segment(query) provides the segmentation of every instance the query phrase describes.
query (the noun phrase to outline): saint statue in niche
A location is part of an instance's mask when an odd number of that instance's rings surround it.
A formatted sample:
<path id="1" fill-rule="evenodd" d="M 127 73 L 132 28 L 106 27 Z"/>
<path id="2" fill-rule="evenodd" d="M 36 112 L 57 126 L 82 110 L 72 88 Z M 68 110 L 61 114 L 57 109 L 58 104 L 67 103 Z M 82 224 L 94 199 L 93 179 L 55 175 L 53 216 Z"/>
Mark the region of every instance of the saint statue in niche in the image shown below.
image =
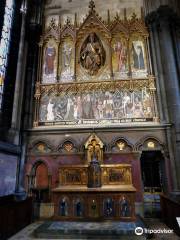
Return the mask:
<path id="1" fill-rule="evenodd" d="M 142 50 L 144 50 L 142 41 L 134 41 L 132 45 L 132 50 L 133 64 L 133 68 L 136 70 L 144 70 L 145 68 L 144 55 L 144 51 Z"/>
<path id="2" fill-rule="evenodd" d="M 102 44 L 100 40 L 95 33 L 90 33 L 81 48 L 80 55 L 80 61 L 82 66 L 87 70 L 90 75 L 94 75 L 97 74 L 98 70 L 104 65 L 105 61 L 105 52 Z"/>
<path id="3" fill-rule="evenodd" d="M 49 43 L 45 50 L 45 68 L 44 70 L 46 75 L 50 75 L 54 73 L 54 65 L 56 54 L 56 50 L 52 43 Z"/>
<path id="4" fill-rule="evenodd" d="M 116 55 L 117 66 L 115 71 L 117 72 L 121 72 L 126 70 L 126 66 L 127 54 L 126 48 L 123 44 L 123 43 L 119 41 L 117 42 L 116 42 L 114 46 L 114 50 Z"/>

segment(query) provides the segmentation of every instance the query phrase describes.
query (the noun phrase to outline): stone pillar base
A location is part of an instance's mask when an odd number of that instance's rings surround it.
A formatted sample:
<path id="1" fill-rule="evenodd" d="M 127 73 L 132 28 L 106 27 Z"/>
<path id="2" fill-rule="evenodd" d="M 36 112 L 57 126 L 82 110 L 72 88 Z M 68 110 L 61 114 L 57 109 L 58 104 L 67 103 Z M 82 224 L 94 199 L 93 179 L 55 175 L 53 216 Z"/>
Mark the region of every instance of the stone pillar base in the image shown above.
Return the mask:
<path id="1" fill-rule="evenodd" d="M 15 192 L 15 193 L 14 197 L 16 201 L 22 201 L 26 199 L 27 198 L 27 194 L 25 190 L 23 190 L 19 191 Z"/>
<path id="2" fill-rule="evenodd" d="M 34 203 L 34 217 L 37 219 L 45 219 L 52 218 L 54 215 L 54 203 L 36 203 L 38 202 Z"/>

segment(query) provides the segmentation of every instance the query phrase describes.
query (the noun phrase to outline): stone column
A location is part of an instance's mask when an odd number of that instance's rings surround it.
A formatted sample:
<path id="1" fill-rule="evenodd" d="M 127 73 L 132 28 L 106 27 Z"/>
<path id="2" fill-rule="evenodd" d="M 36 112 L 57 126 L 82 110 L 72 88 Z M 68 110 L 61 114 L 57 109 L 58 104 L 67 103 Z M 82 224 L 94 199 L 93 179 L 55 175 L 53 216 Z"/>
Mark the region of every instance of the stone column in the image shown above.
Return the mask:
<path id="1" fill-rule="evenodd" d="M 176 61 L 175 52 L 173 41 L 173 37 L 170 24 L 172 21 L 173 12 L 166 6 L 161 6 L 157 11 L 152 13 L 147 16 L 147 21 L 150 27 L 150 40 L 155 74 L 157 78 L 157 89 L 159 97 L 160 110 L 161 122 L 173 124 L 171 130 L 167 127 L 166 132 L 167 145 L 168 145 L 171 163 L 171 170 L 173 181 L 173 191 L 180 191 L 180 181 L 177 176 L 180 176 L 180 160 L 179 162 L 180 151 L 180 92 L 177 67 Z"/>
<path id="2" fill-rule="evenodd" d="M 174 147 L 175 157 L 175 162 L 177 174 L 177 185 L 174 190 L 179 190 L 180 188 L 180 181 L 178 177 L 179 175 L 180 177 L 180 163 L 179 159 L 180 153 L 180 90 L 176 61 L 175 56 L 172 36 L 170 24 L 172 18 L 168 17 L 167 18 L 169 11 L 170 13 L 169 8 L 163 8 L 158 11 L 159 16 L 160 28 L 159 34 L 160 42 L 160 47 L 162 56 L 162 60 L 164 73 L 164 78 L 168 103 L 167 105 L 169 112 L 170 117 L 170 121 L 173 125 L 174 129 L 174 139 L 175 143 L 176 143 Z"/>
<path id="3" fill-rule="evenodd" d="M 21 137 L 21 152 L 20 156 L 18 156 L 17 166 L 16 179 L 15 193 L 15 197 L 17 201 L 22 200 L 24 200 L 26 198 L 27 194 L 25 191 L 24 186 L 24 180 L 25 182 L 24 175 L 24 167 L 26 156 L 26 134 L 23 134 Z"/>
<path id="4" fill-rule="evenodd" d="M 22 109 L 24 93 L 25 72 L 26 64 L 27 48 L 27 44 L 25 43 L 26 17 L 26 1 L 23 1 L 22 5 L 20 10 L 22 14 L 22 20 L 21 27 L 20 40 L 18 56 L 18 60 L 16 74 L 15 89 L 13 107 L 12 120 L 11 124 L 11 128 L 9 132 L 9 140 L 21 148 L 21 153 L 18 157 L 17 166 L 16 178 L 16 182 L 15 195 L 17 200 L 19 200 L 24 199 L 26 195 L 24 190 L 21 184 L 20 183 L 20 174 L 23 173 L 23 165 L 24 167 L 23 161 L 25 161 L 25 157 L 22 156 L 25 155 L 25 154 L 23 146 L 23 138 L 21 134 L 22 114 Z"/>
<path id="5" fill-rule="evenodd" d="M 10 139 L 14 144 L 19 145 L 20 140 L 20 136 L 19 133 L 21 125 L 22 105 L 24 91 L 25 71 L 26 63 L 27 47 L 25 43 L 25 36 L 26 16 L 26 10 L 22 8 L 21 7 L 22 17 L 21 32 L 20 36 L 20 40 L 18 58 L 17 69 L 16 74 L 15 89 L 13 107 L 12 119 L 10 133 Z"/>
<path id="6" fill-rule="evenodd" d="M 135 205 L 135 210 L 136 214 L 141 215 L 139 216 L 144 217 L 144 191 L 142 178 L 141 169 L 141 160 L 140 162 L 142 152 L 138 150 L 137 150 L 132 153 L 133 155 L 133 161 L 136 162 L 136 169 L 138 177 L 136 175 L 136 182 L 137 186 L 136 187 L 133 182 L 133 186 L 137 189 L 135 190 L 138 191 L 138 201 L 136 198 Z"/>
<path id="7" fill-rule="evenodd" d="M 165 123 L 168 122 L 169 122 L 169 115 L 167 105 L 167 98 L 165 88 L 165 84 L 163 78 L 163 69 L 162 65 L 160 49 L 159 42 L 157 25 L 155 19 L 156 21 L 156 14 L 152 14 L 147 18 L 147 22 L 149 30 L 150 35 L 150 39 L 151 53 L 153 65 L 153 70 L 156 78 L 157 98 L 158 108 L 160 116 L 161 121 Z"/>

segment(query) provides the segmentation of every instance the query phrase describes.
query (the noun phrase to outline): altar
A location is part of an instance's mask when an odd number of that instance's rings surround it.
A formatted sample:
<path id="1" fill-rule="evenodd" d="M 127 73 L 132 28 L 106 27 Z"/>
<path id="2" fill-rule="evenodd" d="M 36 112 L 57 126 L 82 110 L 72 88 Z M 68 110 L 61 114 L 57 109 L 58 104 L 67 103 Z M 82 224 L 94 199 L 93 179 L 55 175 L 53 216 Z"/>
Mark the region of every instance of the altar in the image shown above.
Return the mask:
<path id="1" fill-rule="evenodd" d="M 135 221 L 135 194 L 136 190 L 132 184 L 132 170 L 130 164 L 103 164 L 103 142 L 95 135 L 91 135 L 85 144 L 86 164 L 78 165 L 62 165 L 59 169 L 59 184 L 57 188 L 52 189 L 52 197 L 55 207 L 54 215 L 55 219 L 96 219 L 108 219 L 128 221 Z"/>

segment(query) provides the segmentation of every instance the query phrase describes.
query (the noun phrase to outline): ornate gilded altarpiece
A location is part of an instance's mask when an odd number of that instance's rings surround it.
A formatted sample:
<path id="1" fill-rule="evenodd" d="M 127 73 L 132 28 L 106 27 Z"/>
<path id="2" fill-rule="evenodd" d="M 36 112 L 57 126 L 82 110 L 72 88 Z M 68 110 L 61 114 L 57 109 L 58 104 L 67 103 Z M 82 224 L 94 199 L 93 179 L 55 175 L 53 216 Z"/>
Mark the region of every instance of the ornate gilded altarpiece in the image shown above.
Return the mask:
<path id="1" fill-rule="evenodd" d="M 64 26 L 59 16 L 59 22 L 52 18 L 48 26 L 45 27 L 39 46 L 39 54 L 38 73 L 35 94 L 35 106 L 34 127 L 40 126 L 63 125 L 79 126 L 84 125 L 116 125 L 121 123 L 134 122 L 150 122 L 158 120 L 158 116 L 156 104 L 156 94 L 155 79 L 152 74 L 148 41 L 148 32 L 144 22 L 143 16 L 139 20 L 134 13 L 130 19 L 127 19 L 125 10 L 123 19 L 117 14 L 114 19 L 110 19 L 110 14 L 108 10 L 107 21 L 102 20 L 96 11 L 94 2 L 90 0 L 89 11 L 83 22 L 77 22 L 77 13 L 73 24 L 68 18 Z"/>

